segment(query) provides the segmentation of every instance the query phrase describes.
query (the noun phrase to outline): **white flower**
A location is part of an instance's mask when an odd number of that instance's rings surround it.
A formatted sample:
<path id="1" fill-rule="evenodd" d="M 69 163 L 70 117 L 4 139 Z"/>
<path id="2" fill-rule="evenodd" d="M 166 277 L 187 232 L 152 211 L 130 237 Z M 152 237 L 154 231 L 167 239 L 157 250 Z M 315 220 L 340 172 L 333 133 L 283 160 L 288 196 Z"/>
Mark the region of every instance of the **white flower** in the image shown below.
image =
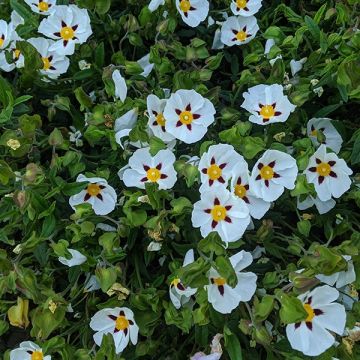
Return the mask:
<path id="1" fill-rule="evenodd" d="M 267 150 L 256 163 L 252 171 L 249 183 L 254 194 L 258 197 L 266 201 L 274 201 L 280 197 L 284 191 L 284 188 L 290 189 L 294 189 L 298 170 L 295 159 L 291 156 L 283 152 L 276 150 Z"/>
<path id="2" fill-rule="evenodd" d="M 273 66 L 278 59 L 282 59 L 282 55 L 279 55 L 274 58 L 269 60 L 270 65 Z"/>
<path id="3" fill-rule="evenodd" d="M 90 292 L 95 291 L 100 289 L 101 287 L 95 275 L 91 275 L 87 282 L 85 284 L 84 288 L 84 292 Z"/>
<path id="4" fill-rule="evenodd" d="M 160 150 L 153 158 L 151 155 L 148 148 L 144 148 L 136 150 L 129 160 L 129 164 L 130 168 L 125 170 L 123 174 L 123 181 L 127 187 L 136 187 L 144 189 L 147 182 L 156 183 L 159 185 L 159 189 L 171 189 L 174 185 L 177 179 L 177 175 L 174 168 L 175 156 L 169 149 Z"/>
<path id="5" fill-rule="evenodd" d="M 192 296 L 197 292 L 197 288 L 186 287 L 182 282 L 180 278 L 176 278 L 172 280 L 172 281 L 169 287 L 169 295 L 172 302 L 175 308 L 178 309 L 185 304 L 189 302 Z M 194 252 L 192 248 L 186 252 L 184 259 L 183 266 L 184 267 L 189 264 L 194 262 Z"/>
<path id="6" fill-rule="evenodd" d="M 209 2 L 206 0 L 175 0 L 177 10 L 180 14 L 182 19 L 185 23 L 191 27 L 197 27 L 201 22 L 205 20 L 208 14 L 209 10 Z"/>
<path id="7" fill-rule="evenodd" d="M 25 0 L 25 1 L 30 7 L 32 11 L 42 15 L 48 15 L 55 11 L 56 5 L 56 0 Z"/>
<path id="8" fill-rule="evenodd" d="M 70 130 L 71 128 L 72 132 L 69 132 L 69 141 L 73 143 L 78 147 L 80 147 L 83 145 L 83 141 L 81 139 L 82 135 L 81 131 L 77 130 L 76 129 L 75 127 L 71 126 L 70 125 Z"/>
<path id="9" fill-rule="evenodd" d="M 165 0 L 151 0 L 148 6 L 149 10 L 152 12 L 156 11 L 159 7 L 165 4 Z"/>
<path id="10" fill-rule="evenodd" d="M 63 264 L 69 267 L 80 265 L 87 261 L 87 257 L 78 251 L 74 249 L 67 249 L 71 255 L 71 257 L 72 258 L 68 259 L 65 257 L 59 257 L 58 260 Z"/>
<path id="11" fill-rule="evenodd" d="M 151 252 L 155 252 L 160 251 L 162 247 L 162 243 L 158 241 L 151 241 L 147 247 L 147 251 Z"/>
<path id="12" fill-rule="evenodd" d="M 122 102 L 124 102 L 127 96 L 127 87 L 125 79 L 122 76 L 119 70 L 115 70 L 112 74 L 112 80 L 114 81 L 115 87 L 115 97 L 119 98 Z"/>
<path id="13" fill-rule="evenodd" d="M 275 44 L 275 40 L 271 38 L 267 40 L 265 44 L 265 48 L 264 53 L 265 55 L 269 54 L 269 53 L 271 49 Z"/>
<path id="14" fill-rule="evenodd" d="M 11 24 L 15 30 L 18 27 L 16 26 L 22 25 L 24 24 L 24 20 L 14 9 L 11 13 Z"/>
<path id="15" fill-rule="evenodd" d="M 250 253 L 243 250 L 230 257 L 231 264 L 236 274 L 238 282 L 234 288 L 227 284 L 225 279 L 213 268 L 210 269 L 209 276 L 210 284 L 206 286 L 208 296 L 208 300 L 216 311 L 225 314 L 231 313 L 239 304 L 241 302 L 249 301 L 255 293 L 257 277 L 253 272 L 242 272 L 242 270 L 249 266 L 252 263 L 253 259 Z"/>
<path id="16" fill-rule="evenodd" d="M 297 61 L 293 59 L 290 62 L 290 67 L 293 78 L 303 67 L 303 65 L 307 60 L 307 58 L 300 59 L 302 60 Z"/>
<path id="17" fill-rule="evenodd" d="M 96 344 L 100 346 L 102 341 L 103 336 L 110 333 L 113 337 L 116 351 L 116 355 L 120 353 L 126 348 L 130 340 L 134 346 L 138 340 L 138 333 L 139 329 L 134 319 L 134 314 L 129 308 L 123 307 L 117 307 L 115 308 L 106 308 L 99 311 L 92 317 L 90 324 L 91 329 L 97 331 L 93 337 Z"/>
<path id="18" fill-rule="evenodd" d="M 220 360 L 221 357 L 223 352 L 222 347 L 220 341 L 224 336 L 223 335 L 218 333 L 214 337 L 211 344 L 211 353 L 208 355 L 202 352 L 198 352 L 191 356 L 190 360 Z"/>
<path id="19" fill-rule="evenodd" d="M 269 85 L 260 84 L 250 88 L 247 92 L 243 93 L 244 101 L 241 106 L 252 114 L 249 118 L 250 122 L 262 125 L 279 122 L 285 122 L 288 118 L 291 112 L 295 111 L 295 105 L 291 104 L 286 95 L 283 94 L 283 87 L 277 84 Z"/>
<path id="20" fill-rule="evenodd" d="M 335 153 L 327 153 L 326 146 L 322 144 L 310 159 L 307 169 L 305 171 L 308 183 L 313 183 L 318 196 L 321 201 L 326 201 L 333 197 L 338 198 L 346 192 L 351 187 L 351 181 L 349 176 L 353 171 L 349 168 L 344 160 L 339 158 Z"/>
<path id="21" fill-rule="evenodd" d="M 13 350 L 11 350 L 10 355 L 10 360 L 51 360 L 51 356 L 49 355 L 44 356 L 41 348 L 36 344 L 30 341 L 20 342 L 19 348 L 17 348 Z"/>
<path id="22" fill-rule="evenodd" d="M 149 62 L 150 58 L 150 53 L 144 56 L 136 62 L 142 67 L 143 71 L 140 75 L 145 76 L 143 77 L 148 77 L 154 66 L 154 64 Z"/>
<path id="23" fill-rule="evenodd" d="M 9 24 L 5 21 L 4 20 L 0 20 L 0 50 L 2 50 L 6 48 L 9 44 L 12 39 L 14 33 L 13 24 Z"/>
<path id="24" fill-rule="evenodd" d="M 201 199 L 194 204 L 194 208 L 192 214 L 192 225 L 195 227 L 200 227 L 201 236 L 205 237 L 211 232 L 216 231 L 224 242 L 233 242 L 238 240 L 241 238 L 250 222 L 249 210 L 244 201 L 230 193 L 225 187 L 220 187 L 214 191 L 206 191 L 201 194 Z"/>
<path id="25" fill-rule="evenodd" d="M 300 200 L 300 197 L 297 198 L 297 208 L 300 210 L 305 210 L 315 205 L 319 213 L 320 214 L 324 214 L 328 212 L 333 208 L 335 207 L 336 203 L 335 199 L 330 199 L 326 201 L 322 201 L 317 197 L 318 196 L 314 197 L 310 195 L 303 200 Z"/>
<path id="26" fill-rule="evenodd" d="M 75 181 L 80 182 L 87 182 L 89 183 L 86 189 L 77 194 L 70 197 L 69 202 L 70 206 L 75 210 L 75 206 L 84 203 L 89 203 L 92 207 L 96 215 L 105 215 L 109 213 L 114 210 L 117 199 L 116 191 L 109 185 L 105 179 L 97 177 L 88 178 L 80 173 Z"/>
<path id="27" fill-rule="evenodd" d="M 164 116 L 166 120 L 165 127 L 166 131 L 171 134 L 176 138 L 188 144 L 196 142 L 203 138 L 207 131 L 208 126 L 214 122 L 215 109 L 212 103 L 194 90 L 178 90 L 168 99 L 164 110 Z"/>
<path id="28" fill-rule="evenodd" d="M 6 50 L 9 50 L 11 54 L 13 62 L 9 63 L 7 62 L 6 56 L 4 51 L 0 52 L 0 67 L 3 71 L 8 72 L 9 72 L 16 68 L 23 68 L 24 66 L 24 57 L 20 50 L 17 47 L 17 41 L 21 41 L 24 40 L 17 36 L 17 35 L 14 31 L 13 35 L 14 41 L 11 42 L 9 48 Z"/>
<path id="29" fill-rule="evenodd" d="M 262 5 L 262 0 L 232 0 L 230 7 L 234 15 L 240 15 L 246 17 L 253 15 L 258 12 Z"/>
<path id="30" fill-rule="evenodd" d="M 27 41 L 34 46 L 39 53 L 43 63 L 43 67 L 40 71 L 40 73 L 46 75 L 51 78 L 56 79 L 62 74 L 66 73 L 68 69 L 69 65 L 69 59 L 65 56 L 57 53 L 53 51 L 49 51 L 49 49 L 55 42 L 55 41 L 43 38 L 31 38 Z"/>
<path id="31" fill-rule="evenodd" d="M 318 138 L 318 134 L 320 130 L 325 139 L 321 143 L 326 145 L 326 147 L 332 150 L 336 153 L 340 151 L 343 141 L 341 136 L 332 123 L 331 124 L 332 120 L 327 118 L 313 118 L 308 121 L 307 126 L 307 134 L 310 138 L 312 142 L 316 147 L 320 145 Z"/>
<path id="32" fill-rule="evenodd" d="M 164 111 L 167 100 L 163 99 L 159 99 L 156 95 L 150 94 L 147 98 L 147 109 L 149 116 L 148 126 L 151 130 L 155 136 L 167 143 L 175 139 L 175 137 L 166 131 L 165 124 L 166 124 L 166 120 L 164 116 Z"/>
<path id="33" fill-rule="evenodd" d="M 215 31 L 212 45 L 211 49 L 216 50 L 225 48 L 224 47 L 224 45 L 221 40 L 221 29 L 216 29 L 216 31 Z"/>
<path id="34" fill-rule="evenodd" d="M 237 16 L 230 16 L 223 24 L 221 30 L 221 40 L 224 44 L 229 46 L 246 44 L 252 40 L 256 35 L 259 29 L 256 18 L 253 16 L 245 17 Z"/>
<path id="35" fill-rule="evenodd" d="M 49 49 L 50 51 L 54 51 L 62 55 L 72 55 L 75 50 L 75 44 L 81 44 L 85 42 L 92 33 L 89 16 L 87 10 L 78 8 L 76 5 L 60 5 L 55 7 L 55 11 L 48 17 L 41 21 L 38 31 L 49 38 L 56 40 L 54 44 Z"/>
<path id="36" fill-rule="evenodd" d="M 133 109 L 116 119 L 114 126 L 115 135 L 115 139 L 117 143 L 121 146 L 122 149 L 124 149 L 124 146 L 122 142 L 122 138 L 127 137 L 136 124 L 138 116 L 138 111 L 137 109 Z M 139 144 L 135 143 L 134 145 L 138 147 Z"/>
<path id="37" fill-rule="evenodd" d="M 200 171 L 201 180 L 202 184 L 200 188 L 201 192 L 209 189 L 213 189 L 219 186 L 226 186 L 232 174 L 232 169 L 236 166 L 242 166 L 247 165 L 243 157 L 235 151 L 232 145 L 224 144 L 211 145 L 207 152 L 203 153 L 198 166 Z"/>
<path id="38" fill-rule="evenodd" d="M 342 257 L 347 261 L 347 270 L 342 271 L 329 275 L 320 274 L 316 275 L 316 278 L 320 280 L 322 282 L 327 284 L 331 286 L 334 286 L 339 289 L 349 284 L 353 283 L 356 279 L 356 274 L 354 268 L 353 261 L 351 260 L 351 256 L 346 255 Z"/>
<path id="39" fill-rule="evenodd" d="M 287 325 L 286 332 L 288 339 L 293 349 L 300 351 L 306 355 L 311 356 L 318 356 L 329 348 L 335 343 L 335 339 L 332 333 L 342 335 L 345 327 L 346 315 L 344 306 L 334 302 L 338 298 L 339 294 L 337 290 L 325 285 L 314 289 L 313 291 L 297 296 L 302 301 L 304 308 L 308 315 L 304 321 L 297 323 Z"/>
<path id="40" fill-rule="evenodd" d="M 256 196 L 250 187 L 249 182 L 249 175 L 248 166 L 244 159 L 244 164 L 240 163 L 233 169 L 232 176 L 231 185 L 231 189 L 234 194 L 245 202 L 249 209 L 251 216 L 256 219 L 261 219 L 265 214 L 269 210 L 271 203 L 263 200 L 263 199 Z"/>

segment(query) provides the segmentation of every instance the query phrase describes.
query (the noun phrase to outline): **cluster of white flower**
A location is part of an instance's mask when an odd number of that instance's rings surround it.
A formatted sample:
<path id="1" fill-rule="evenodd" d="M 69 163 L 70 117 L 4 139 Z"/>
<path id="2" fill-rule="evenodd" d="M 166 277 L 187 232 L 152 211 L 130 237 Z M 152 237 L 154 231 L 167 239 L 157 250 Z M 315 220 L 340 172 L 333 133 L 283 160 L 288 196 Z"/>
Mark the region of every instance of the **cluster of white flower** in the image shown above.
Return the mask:
<path id="1" fill-rule="evenodd" d="M 78 8 L 76 5 L 56 5 L 56 0 L 24 0 L 30 7 L 32 11 L 46 17 L 41 22 L 38 29 L 39 33 L 46 36 L 26 39 L 38 52 L 43 64 L 40 73 L 52 79 L 56 79 L 62 74 L 66 73 L 70 64 L 69 59 L 66 55 L 72 55 L 75 50 L 75 45 L 84 43 L 92 33 L 89 16 L 87 10 Z M 24 67 L 24 57 L 17 45 L 17 41 L 26 41 L 17 34 L 16 28 L 24 23 L 24 20 L 13 10 L 11 22 L 8 24 L 4 20 L 0 20 L 0 68 L 4 71 L 9 72 L 16 68 L 20 68 Z M 6 51 L 11 53 L 12 62 L 7 62 Z"/>
<path id="2" fill-rule="evenodd" d="M 239 240 L 251 224 L 251 218 L 260 220 L 286 189 L 294 189 L 298 173 L 296 161 L 290 154 L 274 149 L 266 150 L 256 162 L 251 171 L 247 162 L 230 144 L 211 145 L 202 155 L 198 163 L 200 186 L 200 200 L 193 205 L 192 224 L 205 237 L 212 232 L 217 232 L 225 244 Z M 173 150 L 178 140 L 190 145 L 201 140 L 215 120 L 215 106 L 195 90 L 179 90 L 162 100 L 152 93 L 147 98 L 148 134 L 162 140 L 168 147 L 151 155 L 149 144 L 140 142 L 124 142 L 123 138 L 128 137 L 138 118 L 137 108 L 130 110 L 117 119 L 114 127 L 116 142 L 123 148 L 131 146 L 136 148 L 125 167 L 117 173 L 126 186 L 144 189 L 146 183 L 156 183 L 159 189 L 171 189 L 178 179 L 174 164 L 176 160 Z M 352 171 L 338 155 L 343 140 L 330 119 L 312 119 L 308 122 L 307 133 L 317 150 L 311 158 L 305 173 L 308 183 L 313 184 L 316 194 L 298 202 L 299 209 L 305 209 L 315 204 L 321 213 L 328 211 L 336 204 L 333 198 L 338 198 L 350 188 Z M 56 5 L 54 0 L 45 1 L 25 0 L 34 12 L 48 16 L 39 25 L 39 32 L 51 39 L 33 38 L 28 40 L 39 52 L 44 64 L 42 73 L 54 78 L 67 70 L 70 62 L 66 56 L 74 53 L 75 45 L 86 41 L 91 34 L 90 20 L 87 11 L 72 5 L 66 6 Z M 344 306 L 335 302 L 339 296 L 339 292 L 326 284 L 299 296 L 307 315 L 306 320 L 286 326 L 287 336 L 292 347 L 310 356 L 319 355 L 335 343 L 335 338 L 329 331 L 341 335 L 344 331 L 346 315 Z M 208 300 L 215 310 L 223 314 L 231 313 L 240 303 L 250 301 L 256 290 L 257 276 L 252 272 L 242 271 L 253 263 L 253 256 L 248 252 L 241 250 L 229 258 L 237 279 L 237 286 L 231 287 L 215 268 L 211 267 L 208 273 L 208 283 L 205 287 Z M 286 121 L 295 108 L 284 93 L 284 87 L 278 84 L 268 85 L 261 84 L 250 88 L 243 94 L 244 100 L 241 107 L 250 113 L 249 122 L 263 126 Z M 139 329 L 135 321 L 133 312 L 125 307 L 103 308 L 92 317 L 90 327 L 95 330 L 94 341 L 100 346 L 104 335 L 112 334 L 117 354 L 122 352 L 129 342 L 137 343 Z M 226 19 L 221 28 L 220 35 L 221 43 L 229 46 L 246 44 L 254 38 L 259 28 L 254 14 L 261 8 L 261 0 L 233 0 L 230 7 L 234 15 Z M 118 203 L 115 189 L 103 178 L 80 175 L 76 182 L 83 182 L 85 189 L 70 197 L 69 202 L 73 209 L 84 203 L 89 204 L 97 215 L 106 215 L 113 211 Z M 175 0 L 177 9 L 186 24 L 194 28 L 207 18 L 210 3 L 206 0 Z M 14 63 L 7 65 L 21 67 L 24 60 L 16 46 L 17 36 L 14 23 L 9 24 L 0 20 L 0 65 L 4 69 L 5 51 L 9 49 L 13 52 Z M 189 287 L 179 278 L 174 278 L 169 287 L 169 296 L 175 308 L 192 305 L 194 296 L 199 289 Z M 30 342 L 24 342 L 10 354 L 10 360 L 51 360 L 50 356 L 44 356 L 40 347 Z M 112 76 L 115 86 L 115 97 L 123 103 L 127 100 L 127 85 L 119 70 L 114 70 Z M 81 265 L 88 259 L 78 251 L 68 248 L 71 258 L 60 257 L 58 261 L 67 266 Z M 337 282 L 344 284 L 338 272 L 330 277 L 319 274 L 318 279 L 333 286 Z M 143 76 L 148 76 L 153 67 L 147 55 L 138 61 L 144 70 Z M 186 252 L 183 267 L 194 262 L 194 249 Z M 164 0 L 152 0 L 148 8 L 153 11 L 164 4 Z M 355 280 L 350 262 L 345 278 Z M 294 71 L 298 71 L 298 65 L 293 63 Z M 327 153 L 329 148 L 336 153 Z"/>

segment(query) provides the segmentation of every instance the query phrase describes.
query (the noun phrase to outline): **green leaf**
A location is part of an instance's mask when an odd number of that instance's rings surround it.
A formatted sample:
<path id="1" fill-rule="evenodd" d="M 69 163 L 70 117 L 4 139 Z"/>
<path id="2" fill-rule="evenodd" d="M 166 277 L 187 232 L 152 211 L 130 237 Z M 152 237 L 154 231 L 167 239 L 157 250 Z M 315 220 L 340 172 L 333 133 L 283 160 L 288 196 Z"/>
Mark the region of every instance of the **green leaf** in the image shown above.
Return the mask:
<path id="1" fill-rule="evenodd" d="M 261 322 L 267 319 L 267 318 L 273 309 L 274 307 L 274 297 L 270 295 L 266 295 L 262 298 L 261 302 L 257 302 L 254 307 L 254 314 L 255 320 Z"/>
<path id="2" fill-rule="evenodd" d="M 226 282 L 232 287 L 236 286 L 238 282 L 236 274 L 234 269 L 229 259 L 229 258 L 222 256 L 218 256 L 215 261 L 216 266 L 216 270 L 217 270 L 221 277 L 225 278 Z"/>
<path id="3" fill-rule="evenodd" d="M 241 346 L 237 336 L 225 325 L 224 330 L 224 334 L 225 348 L 230 358 L 230 360 L 241 360 L 243 359 L 242 355 Z"/>
<path id="4" fill-rule="evenodd" d="M 300 322 L 306 319 L 307 314 L 302 303 L 298 298 L 284 293 L 279 291 L 275 294 L 279 300 L 281 304 L 281 308 L 279 312 L 280 318 L 283 324 L 288 324 Z"/>
<path id="5" fill-rule="evenodd" d="M 213 252 L 217 255 L 221 255 L 225 254 L 225 249 L 224 247 L 225 245 L 221 239 L 217 232 L 212 232 L 208 235 L 198 243 L 198 246 L 199 250 L 205 253 L 209 253 Z"/>
<path id="6" fill-rule="evenodd" d="M 95 3 L 95 9 L 98 13 L 102 15 L 107 13 L 109 11 L 111 4 L 111 0 L 96 0 Z"/>

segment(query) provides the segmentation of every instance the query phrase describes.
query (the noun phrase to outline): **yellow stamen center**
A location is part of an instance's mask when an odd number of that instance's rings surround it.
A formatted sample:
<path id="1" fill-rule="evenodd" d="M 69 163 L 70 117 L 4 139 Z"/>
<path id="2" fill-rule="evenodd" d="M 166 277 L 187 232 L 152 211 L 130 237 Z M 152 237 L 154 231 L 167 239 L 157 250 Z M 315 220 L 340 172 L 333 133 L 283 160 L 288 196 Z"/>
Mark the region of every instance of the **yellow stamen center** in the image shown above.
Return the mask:
<path id="1" fill-rule="evenodd" d="M 304 308 L 308 315 L 306 319 L 304 320 L 307 322 L 311 322 L 312 320 L 315 316 L 314 310 L 312 308 L 309 304 L 303 304 Z"/>
<path id="2" fill-rule="evenodd" d="M 43 353 L 40 351 L 34 351 L 31 355 L 31 360 L 43 360 Z"/>
<path id="3" fill-rule="evenodd" d="M 220 205 L 215 205 L 213 209 L 211 210 L 211 214 L 214 221 L 218 222 L 224 220 L 226 217 L 226 211 L 225 207 L 224 207 Z"/>
<path id="4" fill-rule="evenodd" d="M 129 322 L 126 318 L 125 316 L 120 316 L 116 319 L 116 323 L 115 326 L 118 331 L 127 329 L 129 326 Z"/>
<path id="5" fill-rule="evenodd" d="M 5 41 L 4 39 L 0 38 L 0 47 L 2 47 Z"/>
<path id="6" fill-rule="evenodd" d="M 310 135 L 316 137 L 317 137 L 318 131 L 315 129 L 311 131 Z"/>
<path id="7" fill-rule="evenodd" d="M 211 180 L 217 180 L 222 175 L 222 171 L 218 165 L 214 164 L 207 169 L 207 174 Z"/>
<path id="8" fill-rule="evenodd" d="M 186 125 L 191 124 L 193 120 L 193 116 L 191 112 L 187 111 L 182 111 L 179 116 L 179 119 L 181 123 Z"/>
<path id="9" fill-rule="evenodd" d="M 20 50 L 16 49 L 14 51 L 14 55 L 15 59 L 19 59 L 19 58 L 21 54 Z"/>
<path id="10" fill-rule="evenodd" d="M 269 166 L 266 165 L 261 168 L 260 173 L 261 178 L 265 180 L 269 180 L 273 178 L 274 177 L 274 173 L 273 169 Z"/>
<path id="11" fill-rule="evenodd" d="M 239 41 L 245 41 L 247 38 L 247 33 L 245 31 L 241 30 L 239 31 L 238 31 L 236 35 L 236 39 Z"/>
<path id="12" fill-rule="evenodd" d="M 38 7 L 39 11 L 43 12 L 48 11 L 49 7 L 49 4 L 48 3 L 44 1 L 40 1 L 38 5 Z"/>
<path id="13" fill-rule="evenodd" d="M 154 168 L 149 168 L 151 169 L 147 170 L 147 176 L 148 180 L 152 182 L 156 182 L 160 179 L 161 175 L 161 173 L 158 169 Z"/>
<path id="14" fill-rule="evenodd" d="M 163 126 L 165 126 L 165 119 L 162 113 L 159 113 L 156 117 L 156 121 L 158 125 Z"/>
<path id="15" fill-rule="evenodd" d="M 235 188 L 235 195 L 236 195 L 241 198 L 245 197 L 247 192 L 246 188 L 244 187 L 246 186 L 239 184 L 241 185 L 236 185 Z"/>
<path id="16" fill-rule="evenodd" d="M 274 116 L 275 115 L 275 111 L 273 106 L 271 105 L 266 105 L 262 107 L 260 111 L 260 114 L 263 118 L 268 119 Z"/>
<path id="17" fill-rule="evenodd" d="M 98 196 L 96 195 L 100 194 L 101 190 L 99 186 L 100 185 L 94 184 L 89 184 L 87 188 L 87 193 L 92 196 Z"/>
<path id="18" fill-rule="evenodd" d="M 180 9 L 184 12 L 188 12 L 190 10 L 191 6 L 191 4 L 189 0 L 181 0 L 180 3 Z"/>
<path id="19" fill-rule="evenodd" d="M 218 286 L 222 286 L 226 284 L 226 280 L 224 278 L 220 277 L 218 278 L 213 278 L 213 283 Z"/>
<path id="20" fill-rule="evenodd" d="M 321 162 L 316 168 L 317 173 L 321 176 L 328 176 L 330 174 L 331 170 L 331 166 L 327 163 L 325 163 Z"/>
<path id="21" fill-rule="evenodd" d="M 49 70 L 51 66 L 51 64 L 48 58 L 46 57 L 42 57 L 43 65 L 43 70 Z"/>
<path id="22" fill-rule="evenodd" d="M 244 9 L 247 5 L 247 0 L 236 0 L 237 7 L 241 9 Z"/>
<path id="23" fill-rule="evenodd" d="M 178 278 L 174 278 L 176 279 L 172 280 L 171 284 L 172 286 L 176 286 L 180 283 L 180 279 Z"/>
<path id="24" fill-rule="evenodd" d="M 60 32 L 60 36 L 65 40 L 67 41 L 73 39 L 75 34 L 74 30 L 70 27 L 66 26 L 67 27 L 63 27 Z"/>

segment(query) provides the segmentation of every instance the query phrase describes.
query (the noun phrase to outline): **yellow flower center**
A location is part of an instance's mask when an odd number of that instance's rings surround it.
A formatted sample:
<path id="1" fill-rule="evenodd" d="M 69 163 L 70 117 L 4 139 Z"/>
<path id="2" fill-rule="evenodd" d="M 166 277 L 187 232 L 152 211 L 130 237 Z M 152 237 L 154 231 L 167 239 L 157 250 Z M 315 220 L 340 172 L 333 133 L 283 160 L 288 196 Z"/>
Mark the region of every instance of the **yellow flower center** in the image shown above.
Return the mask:
<path id="1" fill-rule="evenodd" d="M 224 278 L 220 277 L 218 278 L 213 278 L 213 283 L 218 286 L 222 286 L 226 284 L 226 280 Z"/>
<path id="2" fill-rule="evenodd" d="M 312 320 L 315 316 L 314 310 L 312 308 L 309 304 L 303 304 L 304 308 L 308 315 L 306 319 L 304 320 L 307 322 L 311 322 Z"/>
<path id="3" fill-rule="evenodd" d="M 34 351 L 31 355 L 31 360 L 43 360 L 43 353 L 40 351 Z"/>
<path id="4" fill-rule="evenodd" d="M 273 169 L 269 166 L 266 165 L 262 167 L 260 171 L 261 178 L 265 180 L 269 180 L 273 178 L 274 177 L 274 173 Z"/>
<path id="5" fill-rule="evenodd" d="M 245 41 L 247 38 L 247 33 L 245 31 L 241 30 L 239 31 L 238 31 L 236 35 L 236 39 L 239 41 Z"/>
<path id="6" fill-rule="evenodd" d="M 330 174 L 331 170 L 331 166 L 327 163 L 325 163 L 321 162 L 316 168 L 317 173 L 321 176 L 328 176 Z"/>
<path id="7" fill-rule="evenodd" d="M 151 169 L 147 170 L 147 176 L 148 180 L 152 182 L 156 182 L 160 179 L 161 175 L 161 173 L 158 169 L 154 168 L 149 168 Z"/>
<path id="8" fill-rule="evenodd" d="M 316 137 L 317 137 L 318 131 L 315 129 L 311 131 L 310 135 Z"/>
<path id="9" fill-rule="evenodd" d="M 182 124 L 187 125 L 191 124 L 193 120 L 193 116 L 191 112 L 187 111 L 182 111 L 179 116 L 179 119 Z"/>
<path id="10" fill-rule="evenodd" d="M 222 175 L 222 171 L 218 165 L 214 164 L 207 169 L 207 174 L 211 180 L 217 180 Z"/>
<path id="11" fill-rule="evenodd" d="M 43 12 L 48 11 L 49 7 L 49 4 L 48 3 L 44 1 L 40 1 L 38 5 L 38 7 L 39 11 Z"/>
<path id="12" fill-rule="evenodd" d="M 188 12 L 190 10 L 191 6 L 191 4 L 189 0 L 181 0 L 180 3 L 180 9 L 184 12 Z"/>
<path id="13" fill-rule="evenodd" d="M 225 207 L 224 207 L 220 205 L 215 205 L 213 209 L 211 210 L 211 214 L 214 221 L 218 222 L 224 220 L 226 217 L 226 211 Z"/>
<path id="14" fill-rule="evenodd" d="M 246 186 L 239 184 L 241 185 L 236 185 L 235 188 L 235 195 L 236 195 L 241 198 L 245 197 L 247 192 L 246 188 L 244 187 Z"/>
<path id="15" fill-rule="evenodd" d="M 20 50 L 16 49 L 14 51 L 14 55 L 15 59 L 19 59 L 19 58 L 21 54 Z"/>
<path id="16" fill-rule="evenodd" d="M 99 185 L 95 184 L 89 184 L 87 188 L 87 193 L 92 196 L 98 196 L 96 195 L 100 194 L 101 190 Z"/>
<path id="17" fill-rule="evenodd" d="M 118 331 L 127 329 L 129 326 L 129 322 L 126 318 L 125 316 L 120 316 L 118 317 L 117 317 L 115 326 Z"/>
<path id="18" fill-rule="evenodd" d="M 51 66 L 51 64 L 48 58 L 46 57 L 42 57 L 43 65 L 43 70 L 49 70 Z"/>
<path id="19" fill-rule="evenodd" d="M 165 119 L 162 113 L 159 113 L 156 117 L 156 121 L 158 125 L 163 126 L 165 126 Z"/>
<path id="20" fill-rule="evenodd" d="M 266 105 L 262 107 L 260 111 L 260 114 L 263 118 L 268 119 L 274 116 L 275 115 L 275 111 L 273 106 L 271 105 Z"/>
<path id="21" fill-rule="evenodd" d="M 178 278 L 174 278 L 176 279 L 172 280 L 171 284 L 172 286 L 176 286 L 180 283 L 180 279 Z"/>
<path id="22" fill-rule="evenodd" d="M 0 38 L 0 47 L 2 47 L 5 41 L 4 39 Z"/>
<path id="23" fill-rule="evenodd" d="M 247 0 L 236 0 L 237 7 L 241 9 L 244 9 L 247 5 Z"/>
<path id="24" fill-rule="evenodd" d="M 63 27 L 60 32 L 60 36 L 65 40 L 67 41 L 73 39 L 75 34 L 74 30 L 70 27 L 66 26 L 67 27 Z"/>

